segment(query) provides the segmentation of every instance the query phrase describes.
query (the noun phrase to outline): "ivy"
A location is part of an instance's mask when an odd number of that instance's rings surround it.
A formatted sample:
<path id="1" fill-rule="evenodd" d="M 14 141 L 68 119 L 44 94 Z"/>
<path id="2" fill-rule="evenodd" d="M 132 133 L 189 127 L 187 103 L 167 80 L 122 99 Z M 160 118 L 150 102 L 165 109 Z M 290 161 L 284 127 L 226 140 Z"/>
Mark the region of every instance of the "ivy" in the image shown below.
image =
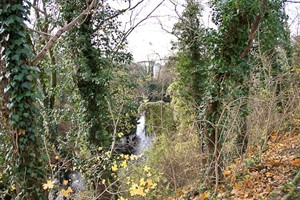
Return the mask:
<path id="1" fill-rule="evenodd" d="M 177 47 L 179 51 L 177 58 L 178 58 L 177 73 L 179 77 L 179 90 L 186 100 L 195 104 L 198 118 L 203 121 L 208 121 L 211 123 L 204 123 L 200 134 L 204 132 L 207 142 L 208 149 L 215 158 L 214 162 L 217 163 L 220 156 L 214 154 L 215 147 L 221 149 L 223 138 L 223 132 L 217 129 L 221 126 L 223 131 L 230 127 L 226 121 L 227 113 L 225 105 L 230 105 L 234 108 L 239 109 L 239 127 L 241 127 L 241 132 L 236 129 L 237 141 L 241 149 L 244 150 L 247 144 L 246 128 L 246 120 L 248 113 L 247 99 L 250 93 L 250 72 L 254 70 L 254 66 L 259 62 L 252 54 L 248 52 L 244 55 L 245 47 L 248 47 L 254 52 L 259 51 L 263 54 L 270 52 L 273 54 L 278 46 L 287 49 L 289 41 L 285 25 L 287 19 L 283 11 L 283 5 L 282 1 L 263 1 L 249 0 L 241 1 L 235 0 L 225 1 L 211 0 L 212 16 L 212 20 L 217 26 L 216 30 L 205 28 L 200 24 L 201 7 L 196 1 L 188 0 L 181 19 L 174 27 L 174 33 L 178 38 Z M 249 31 L 255 36 L 255 42 L 251 41 L 249 46 Z M 280 71 L 274 62 L 275 75 Z M 259 21 L 258 30 L 251 28 Z M 260 33 L 256 35 L 255 30 Z M 237 105 L 241 102 L 241 106 Z"/>
<path id="2" fill-rule="evenodd" d="M 39 159 L 41 146 L 41 142 L 38 136 L 36 125 L 36 120 L 38 113 L 34 103 L 36 99 L 36 80 L 38 77 L 38 71 L 34 68 L 30 66 L 29 61 L 31 57 L 31 50 L 26 43 L 25 32 L 25 26 L 24 22 L 29 9 L 28 1 L 16 1 L 8 4 L 5 0 L 0 7 L 1 36 L 2 60 L 4 64 L 0 69 L 5 73 L 1 83 L 4 88 L 4 95 L 8 97 L 2 103 L 5 107 L 7 114 L 8 128 L 6 132 L 10 139 L 13 148 L 7 154 L 10 156 L 6 156 L 8 164 L 6 169 L 10 175 L 10 184 L 16 184 L 16 194 L 20 197 L 24 197 L 24 199 L 46 199 L 40 191 L 41 185 L 38 183 L 42 181 L 44 170 L 42 166 L 43 160 Z"/>

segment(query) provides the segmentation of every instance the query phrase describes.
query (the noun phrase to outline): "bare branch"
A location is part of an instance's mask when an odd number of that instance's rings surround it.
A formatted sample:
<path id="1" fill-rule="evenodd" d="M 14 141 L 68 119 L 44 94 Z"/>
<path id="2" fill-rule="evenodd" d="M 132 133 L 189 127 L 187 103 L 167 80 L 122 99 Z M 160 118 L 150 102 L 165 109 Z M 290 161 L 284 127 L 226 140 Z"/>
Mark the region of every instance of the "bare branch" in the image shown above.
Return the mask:
<path id="1" fill-rule="evenodd" d="M 157 4 L 155 8 L 150 12 L 149 12 L 147 16 L 140 20 L 137 24 L 133 25 L 133 27 L 129 28 L 124 35 L 124 36 L 120 42 L 118 44 L 115 49 L 115 51 L 116 53 L 119 49 L 121 45 L 126 39 L 133 31 L 137 27 L 142 23 L 151 17 L 152 14 L 162 5 L 165 0 L 163 0 L 158 4 Z"/>
<path id="2" fill-rule="evenodd" d="M 180 38 L 175 34 L 174 34 L 172 30 L 171 31 L 164 27 L 164 26 L 159 18 L 157 18 L 158 21 L 162 30 L 169 34 L 173 35 L 174 36 L 178 39 Z"/>
<path id="3" fill-rule="evenodd" d="M 31 28 L 27 26 L 26 29 L 30 30 L 37 33 L 48 37 L 48 36 L 52 37 L 54 36 L 49 33 L 41 31 Z"/>
<path id="4" fill-rule="evenodd" d="M 89 6 L 81 13 L 78 16 L 65 26 L 56 32 L 54 35 L 47 43 L 44 47 L 38 54 L 31 62 L 32 65 L 37 65 L 39 61 L 43 58 L 49 49 L 52 48 L 52 47 L 60 37 L 61 35 L 69 30 L 73 27 L 81 20 L 87 15 L 91 13 L 89 12 L 96 7 L 98 1 L 97 0 L 93 0 Z M 140 0 L 139 2 L 132 7 L 131 8 L 131 3 L 128 4 L 130 5 L 126 8 L 120 10 L 113 15 L 103 20 L 103 24 L 106 20 L 107 21 L 116 17 L 129 10 L 133 10 L 135 8 L 145 0 Z"/>
<path id="5" fill-rule="evenodd" d="M 41 51 L 38 54 L 31 62 L 32 65 L 37 65 L 39 61 L 43 58 L 49 49 L 53 46 L 63 33 L 64 33 L 69 30 L 78 22 L 88 14 L 89 14 L 92 9 L 95 8 L 96 4 L 97 4 L 97 0 L 93 0 L 89 6 L 80 14 L 74 19 L 64 27 L 57 31 L 55 35 L 51 38 Z"/>
<path id="6" fill-rule="evenodd" d="M 36 12 L 44 14 L 46 17 L 47 13 L 40 9 L 35 5 L 32 5 L 32 6 Z"/>
<path id="7" fill-rule="evenodd" d="M 300 1 L 286 0 L 288 1 L 283 1 L 286 3 L 300 3 Z"/>

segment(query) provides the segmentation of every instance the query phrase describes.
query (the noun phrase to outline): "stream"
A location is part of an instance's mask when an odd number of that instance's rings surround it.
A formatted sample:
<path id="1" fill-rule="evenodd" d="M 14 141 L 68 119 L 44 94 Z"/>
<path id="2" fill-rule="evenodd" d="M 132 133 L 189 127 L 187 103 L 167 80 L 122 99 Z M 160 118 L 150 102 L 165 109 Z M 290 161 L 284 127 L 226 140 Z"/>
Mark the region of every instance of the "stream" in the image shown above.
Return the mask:
<path id="1" fill-rule="evenodd" d="M 146 134 L 145 120 L 145 116 L 143 115 L 141 115 L 140 120 L 139 118 L 138 123 L 136 131 L 136 135 L 137 139 L 136 144 L 134 148 L 133 154 L 138 155 L 143 154 L 146 149 L 150 147 L 152 143 L 153 137 L 150 136 Z"/>
<path id="2" fill-rule="evenodd" d="M 148 135 L 146 132 L 145 121 L 145 115 L 141 115 L 140 119 L 136 122 L 138 122 L 135 134 L 130 135 L 132 136 L 122 138 L 119 148 L 120 154 L 122 150 L 126 152 L 127 151 L 135 155 L 143 155 L 145 151 L 146 150 L 152 145 L 153 137 Z M 61 189 L 66 186 L 65 185 L 63 186 L 62 180 L 69 180 L 69 184 L 75 194 L 74 195 L 76 196 L 78 192 L 83 191 L 86 189 L 85 181 L 80 172 L 75 170 L 70 170 L 66 172 L 62 172 L 61 175 L 60 180 L 56 179 L 56 183 L 54 184 L 60 185 Z M 61 194 L 61 190 L 52 190 L 49 194 L 49 199 L 58 200 L 63 200 L 64 198 Z"/>

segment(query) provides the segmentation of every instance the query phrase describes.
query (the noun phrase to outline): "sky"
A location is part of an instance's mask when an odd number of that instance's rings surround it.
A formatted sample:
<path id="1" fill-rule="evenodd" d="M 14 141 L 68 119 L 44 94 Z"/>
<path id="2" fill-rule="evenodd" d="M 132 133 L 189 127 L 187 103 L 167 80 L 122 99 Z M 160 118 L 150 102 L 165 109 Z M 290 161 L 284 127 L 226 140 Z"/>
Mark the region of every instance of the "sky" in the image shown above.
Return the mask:
<path id="1" fill-rule="evenodd" d="M 128 40 L 129 45 L 128 46 L 129 50 L 133 55 L 135 62 L 141 61 L 156 60 L 163 60 L 174 53 L 171 49 L 172 47 L 171 41 L 176 41 L 176 37 L 171 34 L 170 33 L 174 24 L 178 21 L 178 17 L 182 12 L 184 8 L 183 6 L 185 1 L 183 0 L 165 0 L 161 6 L 153 13 L 151 18 L 148 19 L 139 26 L 135 28 L 133 32 L 129 35 Z M 136 12 L 137 16 L 137 21 L 144 18 L 148 14 L 163 0 L 146 0 L 146 3 L 141 12 Z M 207 4 L 206 4 L 207 0 L 203 0 L 203 5 L 206 5 L 205 7 L 203 21 L 204 24 L 208 25 L 209 21 L 209 12 Z"/>
<path id="2" fill-rule="evenodd" d="M 128 49 L 133 55 L 135 63 L 139 61 L 158 60 L 164 59 L 164 58 L 172 53 L 171 48 L 171 41 L 176 39 L 173 35 L 169 33 L 172 29 L 173 25 L 178 21 L 178 17 L 176 14 L 174 5 L 169 0 L 165 0 L 152 14 L 151 17 L 146 20 L 133 30 L 133 32 L 127 37 L 128 43 Z M 134 25 L 138 23 L 154 10 L 163 0 L 144 0 L 145 2 L 140 6 L 132 13 L 128 13 L 121 18 L 122 22 L 126 24 L 126 30 L 130 25 L 129 21 L 135 18 Z M 182 6 L 178 5 L 179 12 L 181 13 L 182 9 Z M 176 4 L 180 3 L 177 1 L 172 1 Z M 160 24 L 164 25 L 162 30 L 162 28 Z"/>
<path id="3" fill-rule="evenodd" d="M 143 61 L 154 60 L 158 61 L 165 58 L 173 53 L 171 49 L 171 41 L 177 39 L 169 33 L 172 29 L 173 25 L 178 21 L 178 17 L 176 13 L 174 4 L 177 4 L 177 8 L 179 15 L 183 9 L 184 0 L 165 0 L 161 6 L 153 13 L 151 18 L 148 19 L 135 28 L 133 32 L 128 36 L 128 50 L 132 53 L 135 62 Z M 135 18 L 135 23 L 137 23 L 153 10 L 162 0 L 145 0 L 144 4 L 138 7 L 138 9 L 133 13 L 128 13 L 122 17 L 122 22 L 126 25 L 125 29 L 128 28 L 129 23 L 130 19 Z M 287 4 L 286 13 L 290 16 L 289 23 L 292 29 L 292 35 L 299 34 L 300 30 L 299 24 L 300 24 L 300 14 L 300 4 Z M 211 15 L 210 10 L 207 4 L 207 0 L 203 0 L 202 4 L 204 7 L 203 22 L 205 26 L 212 26 L 212 22 L 210 20 Z M 163 24 L 164 31 L 159 23 Z M 137 2 L 137 0 L 133 0 L 133 2 Z"/>

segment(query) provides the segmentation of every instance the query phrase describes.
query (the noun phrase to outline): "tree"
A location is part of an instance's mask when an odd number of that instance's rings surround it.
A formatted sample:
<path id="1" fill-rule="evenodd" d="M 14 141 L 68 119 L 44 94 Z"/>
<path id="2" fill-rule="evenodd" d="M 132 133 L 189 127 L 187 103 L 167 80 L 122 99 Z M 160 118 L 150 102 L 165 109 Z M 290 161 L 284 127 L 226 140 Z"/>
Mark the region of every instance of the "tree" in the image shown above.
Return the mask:
<path id="1" fill-rule="evenodd" d="M 111 72 L 115 66 L 113 61 L 123 62 L 131 58 L 126 53 L 122 53 L 122 49 L 117 52 L 113 52 L 114 46 L 122 36 L 118 29 L 118 24 L 114 18 L 112 18 L 116 13 L 107 5 L 104 5 L 105 9 L 99 10 L 94 10 L 94 13 L 88 14 L 85 19 L 85 21 L 80 24 L 79 28 L 74 28 L 68 32 L 67 41 L 68 41 L 67 50 L 71 53 L 71 57 L 74 61 L 76 74 L 76 83 L 82 99 L 82 102 L 86 111 L 84 118 L 85 123 L 89 127 L 87 131 L 90 143 L 96 146 L 108 146 L 110 142 L 109 126 L 110 122 L 107 101 L 110 101 L 109 82 L 112 76 Z M 81 7 L 85 5 L 85 1 L 77 2 L 62 3 L 62 11 L 64 20 L 68 22 L 76 16 Z M 107 18 L 111 18 L 110 20 L 104 20 Z"/>
<path id="2" fill-rule="evenodd" d="M 202 10 L 201 6 L 197 1 L 193 0 L 188 0 L 184 11 L 178 23 L 173 27 L 173 32 L 179 40 L 176 45 L 179 51 L 178 56 L 179 63 L 177 68 L 177 72 L 179 77 L 179 81 L 181 86 L 181 93 L 187 93 L 183 94 L 186 98 L 195 101 L 195 106 L 199 108 L 203 100 L 204 94 L 204 90 L 207 79 L 207 70 L 205 64 L 207 61 L 207 50 L 205 44 L 205 40 L 206 30 L 200 22 L 201 14 Z"/>
<path id="3" fill-rule="evenodd" d="M 247 100 L 249 93 L 250 84 L 249 80 L 254 58 L 249 50 L 264 52 L 277 49 L 280 45 L 284 47 L 288 46 L 283 41 L 287 39 L 287 33 L 285 27 L 285 22 L 286 18 L 282 10 L 283 3 L 280 1 L 251 1 L 212 1 L 211 6 L 213 10 L 213 22 L 218 26 L 216 30 L 202 28 L 199 24 L 200 8 L 196 1 L 187 1 L 187 5 L 179 22 L 175 26 L 175 33 L 178 37 L 179 61 L 177 68 L 180 82 L 182 86 L 181 91 L 187 91 L 188 97 L 194 101 L 198 111 L 199 120 L 204 122 L 202 131 L 204 132 L 208 149 L 211 159 L 211 167 L 210 174 L 217 183 L 221 177 L 221 156 L 222 145 L 225 141 L 224 132 L 228 129 L 228 125 L 225 119 L 228 114 L 226 110 L 228 106 L 238 109 L 238 125 L 235 129 L 238 145 L 243 153 L 247 147 L 247 130 L 246 121 L 248 113 Z M 258 38 L 257 32 L 261 33 Z M 280 22 L 275 25 L 275 21 Z M 263 42 L 260 38 L 264 38 Z"/>
<path id="4" fill-rule="evenodd" d="M 9 184 L 14 185 L 18 198 L 29 199 L 46 199 L 45 194 L 41 192 L 41 183 L 43 182 L 44 170 L 44 160 L 41 151 L 41 141 L 40 134 L 37 130 L 36 125 L 36 121 L 38 114 L 35 103 L 37 96 L 36 80 L 38 79 L 38 69 L 30 64 L 30 60 L 32 56 L 32 51 L 27 43 L 25 25 L 26 16 L 29 11 L 29 6 L 27 1 L 18 0 L 20 1 L 1 1 L 0 6 L 1 38 L 1 77 L 1 88 L 3 93 L 1 96 L 1 110 L 5 128 L 6 135 L 10 138 L 11 145 L 6 153 L 7 162 L 5 171 L 9 174 Z"/>

